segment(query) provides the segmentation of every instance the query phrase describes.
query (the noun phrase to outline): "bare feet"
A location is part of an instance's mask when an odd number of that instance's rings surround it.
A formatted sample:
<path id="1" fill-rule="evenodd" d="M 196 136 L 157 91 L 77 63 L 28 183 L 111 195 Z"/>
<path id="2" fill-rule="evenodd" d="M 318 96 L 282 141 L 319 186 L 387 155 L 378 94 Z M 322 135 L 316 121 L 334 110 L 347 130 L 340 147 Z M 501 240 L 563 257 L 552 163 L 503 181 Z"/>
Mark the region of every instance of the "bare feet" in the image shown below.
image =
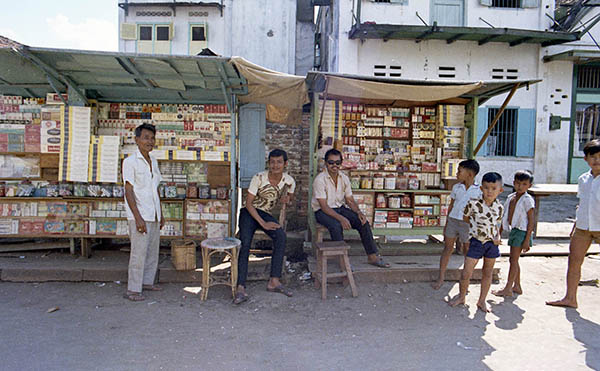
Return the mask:
<path id="1" fill-rule="evenodd" d="M 488 303 L 482 302 L 484 303 L 478 302 L 477 304 L 477 308 L 485 313 L 489 313 L 491 312 L 491 308 L 486 304 Z"/>
<path id="2" fill-rule="evenodd" d="M 514 294 L 515 293 L 521 295 L 523 292 L 521 286 L 513 286 L 512 290 Z"/>
<path id="3" fill-rule="evenodd" d="M 444 282 L 443 280 L 438 280 L 434 282 L 431 285 L 434 290 L 436 290 L 440 289 Z"/>
<path id="4" fill-rule="evenodd" d="M 449 301 L 448 300 L 448 305 L 452 306 L 450 307 L 455 307 L 462 304 L 463 306 L 465 303 L 465 297 L 463 297 L 459 296 L 455 298 Z"/>
<path id="5" fill-rule="evenodd" d="M 555 301 L 547 301 L 546 304 L 551 306 L 566 307 L 577 308 L 578 306 L 576 301 L 569 300 L 565 298 L 563 298 L 563 299 Z"/>
<path id="6" fill-rule="evenodd" d="M 506 289 L 498 290 L 493 290 L 492 293 L 493 295 L 505 297 L 512 297 L 513 295 L 513 290 L 509 290 L 505 288 Z"/>

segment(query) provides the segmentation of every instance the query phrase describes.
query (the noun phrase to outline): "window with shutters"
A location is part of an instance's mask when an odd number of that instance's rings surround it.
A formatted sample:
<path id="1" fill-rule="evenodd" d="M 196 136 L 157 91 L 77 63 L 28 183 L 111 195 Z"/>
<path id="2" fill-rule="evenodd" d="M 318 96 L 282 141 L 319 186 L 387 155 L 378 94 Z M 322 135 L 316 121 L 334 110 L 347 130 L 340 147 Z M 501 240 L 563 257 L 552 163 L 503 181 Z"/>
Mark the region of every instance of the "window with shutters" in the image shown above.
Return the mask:
<path id="1" fill-rule="evenodd" d="M 208 48 L 208 28 L 206 23 L 194 23 L 190 24 L 189 45 L 189 55 L 196 55 L 202 51 L 203 49 Z"/>
<path id="2" fill-rule="evenodd" d="M 137 53 L 156 54 L 170 54 L 171 50 L 171 41 L 173 38 L 173 24 L 138 24 L 138 35 L 136 49 Z"/>
<path id="3" fill-rule="evenodd" d="M 535 131 L 536 113 L 535 109 L 513 108 L 507 108 L 503 112 L 498 121 L 483 144 L 477 156 L 502 156 L 533 157 L 535 145 Z M 499 107 L 481 107 L 478 109 L 477 132 L 477 142 L 478 144 L 499 110 Z"/>

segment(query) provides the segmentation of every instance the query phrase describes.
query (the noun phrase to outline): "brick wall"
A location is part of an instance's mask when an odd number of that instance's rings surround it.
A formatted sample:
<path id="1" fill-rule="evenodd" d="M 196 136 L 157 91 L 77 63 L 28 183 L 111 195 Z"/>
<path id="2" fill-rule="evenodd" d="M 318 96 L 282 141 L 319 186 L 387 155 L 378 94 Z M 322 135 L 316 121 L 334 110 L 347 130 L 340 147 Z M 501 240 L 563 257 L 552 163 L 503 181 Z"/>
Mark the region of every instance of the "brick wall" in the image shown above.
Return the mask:
<path id="1" fill-rule="evenodd" d="M 310 121 L 310 113 L 303 113 L 301 125 L 295 126 L 290 126 L 267 122 L 265 139 L 266 154 L 276 148 L 284 149 L 288 154 L 288 161 L 287 172 L 295 179 L 297 187 L 295 193 L 296 197 L 295 204 L 288 209 L 288 230 L 299 230 L 307 228 L 308 193 L 309 185 L 309 147 L 310 139 L 309 135 Z"/>

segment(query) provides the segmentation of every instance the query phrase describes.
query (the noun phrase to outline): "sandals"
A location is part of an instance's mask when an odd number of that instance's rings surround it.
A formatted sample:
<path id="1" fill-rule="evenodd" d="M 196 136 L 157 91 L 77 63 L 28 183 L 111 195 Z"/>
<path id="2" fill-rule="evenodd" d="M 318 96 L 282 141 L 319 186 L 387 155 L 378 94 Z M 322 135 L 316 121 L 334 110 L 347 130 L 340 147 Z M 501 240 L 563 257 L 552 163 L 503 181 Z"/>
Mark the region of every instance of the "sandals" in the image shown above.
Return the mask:
<path id="1" fill-rule="evenodd" d="M 276 293 L 280 293 L 288 297 L 292 297 L 293 295 L 292 291 L 280 284 L 280 285 L 273 288 L 271 288 L 267 287 L 267 291 Z"/>
<path id="2" fill-rule="evenodd" d="M 391 266 L 389 263 L 385 262 L 381 256 L 378 256 L 378 260 L 374 262 L 368 262 L 368 264 L 381 268 L 390 268 Z"/>
<path id="3" fill-rule="evenodd" d="M 131 301 L 137 302 L 146 300 L 145 299 L 145 297 L 140 293 L 132 292 L 128 292 L 124 294 L 123 297 Z"/>
<path id="4" fill-rule="evenodd" d="M 241 292 L 237 292 L 233 301 L 233 304 L 238 305 L 248 300 L 248 298 L 249 298 L 247 294 Z"/>

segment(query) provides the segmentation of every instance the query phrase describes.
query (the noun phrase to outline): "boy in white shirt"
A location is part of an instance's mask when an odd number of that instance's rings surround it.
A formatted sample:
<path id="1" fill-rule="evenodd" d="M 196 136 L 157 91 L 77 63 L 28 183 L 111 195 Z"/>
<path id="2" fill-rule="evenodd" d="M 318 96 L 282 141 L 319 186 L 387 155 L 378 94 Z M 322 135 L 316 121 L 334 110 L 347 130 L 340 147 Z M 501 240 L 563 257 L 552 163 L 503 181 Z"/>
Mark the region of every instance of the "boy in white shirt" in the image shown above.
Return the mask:
<path id="1" fill-rule="evenodd" d="M 600 242 L 600 139 L 595 139 L 584 145 L 584 159 L 590 167 L 590 171 L 583 174 L 579 177 L 578 184 L 578 197 L 580 200 L 576 215 L 576 221 L 570 243 L 567 276 L 567 292 L 563 299 L 555 301 L 546 302 L 546 305 L 577 308 L 577 290 L 581 275 L 581 268 L 586 254 L 592 242 Z"/>
<path id="2" fill-rule="evenodd" d="M 533 243 L 532 235 L 535 221 L 534 213 L 535 207 L 535 202 L 532 196 L 526 192 L 532 186 L 533 178 L 532 173 L 527 170 L 522 170 L 515 173 L 513 184 L 514 192 L 509 195 L 504 205 L 504 212 L 502 224 L 502 229 L 510 231 L 508 242 L 510 249 L 510 266 L 506 286 L 501 290 L 496 290 L 491 293 L 497 296 L 506 296 L 511 297 L 513 293 L 522 294 L 522 290 L 520 282 L 520 269 L 518 261 L 521 253 L 529 251 Z"/>
<path id="3" fill-rule="evenodd" d="M 443 284 L 448 263 L 455 244 L 458 238 L 462 255 L 467 251 L 469 243 L 469 224 L 463 220 L 464 209 L 469 200 L 480 198 L 482 194 L 479 185 L 474 180 L 480 169 L 479 165 L 476 160 L 468 159 L 459 163 L 457 175 L 458 183 L 453 186 L 450 196 L 451 201 L 449 205 L 447 222 L 444 228 L 444 249 L 440 258 L 440 264 L 438 280 L 432 283 L 432 287 L 436 290 L 440 288 Z"/>

